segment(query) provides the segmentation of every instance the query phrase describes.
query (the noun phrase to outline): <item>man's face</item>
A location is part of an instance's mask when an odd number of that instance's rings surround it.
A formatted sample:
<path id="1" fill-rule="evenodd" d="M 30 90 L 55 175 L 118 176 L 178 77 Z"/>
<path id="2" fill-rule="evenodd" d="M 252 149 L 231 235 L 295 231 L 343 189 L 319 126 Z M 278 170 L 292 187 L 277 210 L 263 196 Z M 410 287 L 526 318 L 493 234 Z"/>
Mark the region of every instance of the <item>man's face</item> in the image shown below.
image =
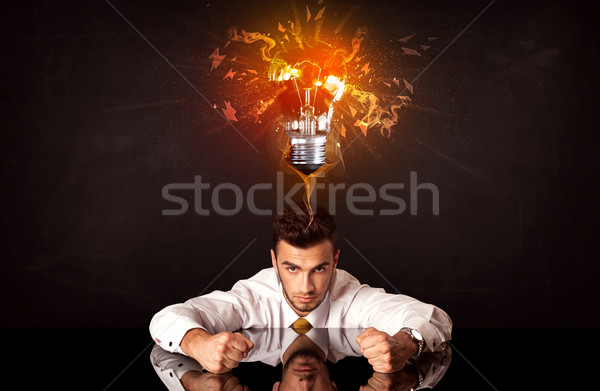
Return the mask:
<path id="1" fill-rule="evenodd" d="M 272 249 L 271 253 L 273 266 L 278 272 L 283 286 L 284 295 L 287 301 L 299 316 L 306 316 L 312 311 L 317 308 L 326 296 L 339 256 L 339 249 L 334 256 L 332 243 L 326 239 L 321 242 L 308 248 L 298 248 L 282 241 L 277 244 L 277 257 Z"/>
<path id="2" fill-rule="evenodd" d="M 291 356 L 283 367 L 281 382 L 274 385 L 273 390 L 284 391 L 306 391 L 310 390 L 319 391 L 326 391 L 337 390 L 336 384 L 330 380 L 329 372 L 324 361 L 315 350 L 308 349 L 297 351 Z"/>

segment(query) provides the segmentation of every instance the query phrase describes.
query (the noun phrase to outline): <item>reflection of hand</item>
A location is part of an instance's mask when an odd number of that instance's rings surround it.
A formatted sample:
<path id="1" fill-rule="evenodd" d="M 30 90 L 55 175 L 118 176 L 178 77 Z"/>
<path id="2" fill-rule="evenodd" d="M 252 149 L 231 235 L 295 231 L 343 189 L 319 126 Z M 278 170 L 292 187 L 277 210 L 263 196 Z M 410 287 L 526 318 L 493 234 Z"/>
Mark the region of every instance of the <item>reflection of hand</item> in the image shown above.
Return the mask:
<path id="1" fill-rule="evenodd" d="M 234 368 L 238 366 L 240 362 L 254 346 L 252 342 L 239 333 L 223 332 L 212 335 L 201 329 L 192 329 L 185 335 L 181 345 L 182 350 L 189 356 L 197 360 L 205 370 L 215 373 L 224 373 L 229 372 Z"/>
<path id="2" fill-rule="evenodd" d="M 418 383 L 418 376 L 415 371 L 409 370 L 404 370 L 396 373 L 387 374 L 375 372 L 372 377 L 368 380 L 368 384 L 360 387 L 359 391 L 409 391 Z"/>
<path id="3" fill-rule="evenodd" d="M 249 391 L 248 387 L 240 385 L 238 379 L 230 373 L 222 374 L 216 374 L 208 372 L 204 373 L 197 371 L 188 371 L 181 377 L 181 383 L 186 391 Z"/>
<path id="4" fill-rule="evenodd" d="M 409 358 L 416 353 L 418 346 L 406 332 L 400 332 L 393 336 L 378 330 L 374 327 L 370 327 L 361 333 L 356 340 L 364 356 L 373 367 L 374 371 L 384 373 L 392 373 L 401 370 Z"/>

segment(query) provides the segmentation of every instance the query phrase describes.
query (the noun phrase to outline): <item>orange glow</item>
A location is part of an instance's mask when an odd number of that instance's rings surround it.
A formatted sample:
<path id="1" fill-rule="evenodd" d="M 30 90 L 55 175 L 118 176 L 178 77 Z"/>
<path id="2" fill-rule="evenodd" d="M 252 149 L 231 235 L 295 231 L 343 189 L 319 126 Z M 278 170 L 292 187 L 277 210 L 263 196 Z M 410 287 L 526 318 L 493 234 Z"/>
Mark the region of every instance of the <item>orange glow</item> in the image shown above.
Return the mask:
<path id="1" fill-rule="evenodd" d="M 330 75 L 329 77 L 328 75 L 326 82 L 330 84 L 335 84 L 339 82 L 339 80 L 336 76 Z"/>

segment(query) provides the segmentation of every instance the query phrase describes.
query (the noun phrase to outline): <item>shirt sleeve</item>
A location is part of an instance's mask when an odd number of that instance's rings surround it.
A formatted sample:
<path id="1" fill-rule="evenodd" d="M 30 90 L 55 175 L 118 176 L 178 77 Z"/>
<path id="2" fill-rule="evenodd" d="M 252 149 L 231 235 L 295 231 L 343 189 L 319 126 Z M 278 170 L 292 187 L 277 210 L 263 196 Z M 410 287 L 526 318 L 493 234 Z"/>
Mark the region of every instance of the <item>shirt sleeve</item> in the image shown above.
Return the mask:
<path id="1" fill-rule="evenodd" d="M 421 302 L 406 295 L 385 293 L 384 289 L 372 288 L 367 285 L 362 285 L 351 304 L 348 312 L 358 317 L 361 327 L 374 327 L 391 335 L 396 334 L 403 326 L 418 330 L 424 338 L 425 344 L 424 351 L 432 352 L 444 349 L 446 341 L 451 339 L 452 323 L 448 315 L 441 309 L 433 305 Z"/>
<path id="2" fill-rule="evenodd" d="M 239 283 L 229 292 L 218 291 L 191 299 L 183 303 L 171 305 L 158 312 L 153 318 L 150 324 L 150 334 L 157 344 L 166 351 L 171 352 L 183 353 L 179 345 L 187 331 L 196 328 L 201 328 L 212 334 L 227 331 L 235 331 L 243 327 L 246 316 L 245 308 L 252 308 L 253 295 Z"/>
<path id="3" fill-rule="evenodd" d="M 449 346 L 447 346 L 442 350 L 432 353 L 427 353 L 420 356 L 416 363 L 418 370 L 423 374 L 423 381 L 419 389 L 429 388 L 430 389 L 434 388 L 445 374 L 450 364 L 452 356 L 452 352 Z"/>

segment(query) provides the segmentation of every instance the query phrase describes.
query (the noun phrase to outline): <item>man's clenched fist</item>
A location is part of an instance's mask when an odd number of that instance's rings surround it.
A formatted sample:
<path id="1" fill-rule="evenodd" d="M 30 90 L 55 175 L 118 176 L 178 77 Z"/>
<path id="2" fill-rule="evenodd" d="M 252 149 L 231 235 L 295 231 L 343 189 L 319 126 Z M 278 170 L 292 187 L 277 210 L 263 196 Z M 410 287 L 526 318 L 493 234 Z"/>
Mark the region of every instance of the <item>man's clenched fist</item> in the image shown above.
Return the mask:
<path id="1" fill-rule="evenodd" d="M 401 370 L 404 366 L 407 360 L 418 351 L 418 346 L 407 333 L 401 331 L 393 336 L 372 327 L 362 332 L 356 339 L 363 355 L 373 367 L 375 372 L 386 373 L 392 373 Z"/>
<path id="2" fill-rule="evenodd" d="M 252 342 L 239 333 L 223 332 L 212 335 L 201 329 L 192 329 L 186 333 L 180 344 L 182 351 L 187 355 L 198 361 L 205 370 L 215 373 L 226 373 L 237 367 L 240 362 L 254 346 Z"/>
<path id="3" fill-rule="evenodd" d="M 200 372 L 193 370 L 185 372 L 181 378 L 181 383 L 185 390 L 186 391 L 249 391 L 249 387 L 240 385 L 238 379 L 230 373 L 222 374 L 216 374 L 208 372 Z"/>

